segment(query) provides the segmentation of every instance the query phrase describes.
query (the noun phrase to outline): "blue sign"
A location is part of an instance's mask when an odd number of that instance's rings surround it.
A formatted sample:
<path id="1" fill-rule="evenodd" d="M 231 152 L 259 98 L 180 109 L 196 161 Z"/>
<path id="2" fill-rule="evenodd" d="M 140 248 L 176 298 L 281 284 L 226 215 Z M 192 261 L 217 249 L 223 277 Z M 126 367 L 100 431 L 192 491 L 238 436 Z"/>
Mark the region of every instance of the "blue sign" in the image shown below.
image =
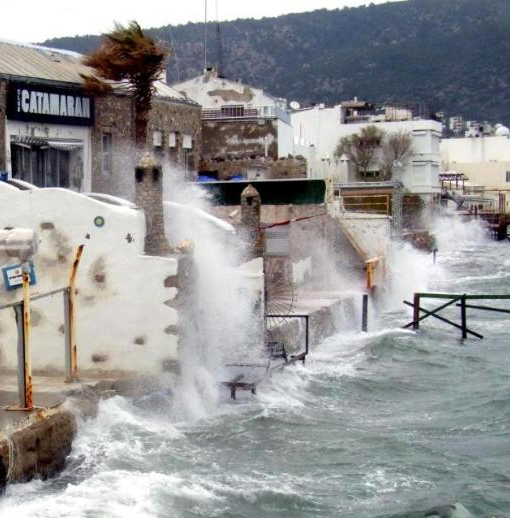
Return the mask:
<path id="1" fill-rule="evenodd" d="M 2 268 L 2 272 L 4 283 L 5 288 L 10 291 L 18 288 L 22 287 L 22 264 L 17 264 L 15 265 L 10 265 Z M 29 275 L 30 285 L 36 285 L 36 279 L 34 265 L 31 260 L 29 263 Z"/>

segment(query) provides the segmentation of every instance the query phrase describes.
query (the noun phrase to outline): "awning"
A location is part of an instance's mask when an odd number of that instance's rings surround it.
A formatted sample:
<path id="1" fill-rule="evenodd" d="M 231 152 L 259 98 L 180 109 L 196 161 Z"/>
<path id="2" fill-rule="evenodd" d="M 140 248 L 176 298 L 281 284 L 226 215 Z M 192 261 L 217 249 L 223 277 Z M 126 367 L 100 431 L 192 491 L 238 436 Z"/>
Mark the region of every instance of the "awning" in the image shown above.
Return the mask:
<path id="1" fill-rule="evenodd" d="M 11 143 L 23 147 L 48 147 L 59 150 L 68 151 L 83 148 L 83 141 L 74 139 L 49 139 L 40 137 L 24 136 L 11 136 Z"/>
<path id="2" fill-rule="evenodd" d="M 48 140 L 47 143 L 51 148 L 67 151 L 78 149 L 83 147 L 83 141 L 67 140 Z"/>

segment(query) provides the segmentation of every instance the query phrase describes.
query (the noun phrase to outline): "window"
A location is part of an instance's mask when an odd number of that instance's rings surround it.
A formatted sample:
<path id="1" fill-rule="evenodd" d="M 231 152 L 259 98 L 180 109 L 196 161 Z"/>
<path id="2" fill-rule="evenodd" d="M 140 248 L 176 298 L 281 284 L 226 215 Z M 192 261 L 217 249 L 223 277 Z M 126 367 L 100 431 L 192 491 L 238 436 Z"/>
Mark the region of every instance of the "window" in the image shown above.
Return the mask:
<path id="1" fill-rule="evenodd" d="M 83 173 L 83 163 L 81 157 L 81 149 L 60 149 L 47 145 L 35 145 L 31 146 L 11 144 L 12 172 L 13 177 L 33 184 L 38 187 L 58 187 L 67 188 L 72 187 L 79 190 Z M 71 185 L 71 175 L 73 181 Z"/>
<path id="2" fill-rule="evenodd" d="M 112 133 L 103 133 L 102 136 L 101 159 L 102 159 L 101 168 L 102 174 L 109 175 L 112 173 L 112 160 L 113 144 Z"/>
<path id="3" fill-rule="evenodd" d="M 168 138 L 168 147 L 171 148 L 175 148 L 176 146 L 176 132 L 170 132 Z"/>
<path id="4" fill-rule="evenodd" d="M 506 182 L 509 183 L 510 183 L 510 171 L 506 171 Z"/>
<path id="5" fill-rule="evenodd" d="M 221 109 L 221 113 L 222 117 L 234 118 L 237 117 L 243 117 L 245 114 L 244 110 L 244 106 L 240 105 L 234 105 L 230 106 L 222 106 Z"/>
<path id="6" fill-rule="evenodd" d="M 184 133 L 183 136 L 183 146 L 182 144 L 183 149 L 192 149 L 192 135 L 190 134 Z"/>
<path id="7" fill-rule="evenodd" d="M 163 134 L 161 130 L 154 130 L 153 133 L 153 146 L 157 148 L 161 148 L 163 144 Z"/>

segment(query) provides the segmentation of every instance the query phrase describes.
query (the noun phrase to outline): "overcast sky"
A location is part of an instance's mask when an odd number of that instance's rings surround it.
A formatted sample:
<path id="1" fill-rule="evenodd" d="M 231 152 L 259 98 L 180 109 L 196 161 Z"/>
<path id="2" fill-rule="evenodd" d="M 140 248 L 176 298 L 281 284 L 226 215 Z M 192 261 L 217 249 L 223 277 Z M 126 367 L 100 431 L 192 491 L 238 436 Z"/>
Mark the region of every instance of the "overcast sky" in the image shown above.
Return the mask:
<path id="1" fill-rule="evenodd" d="M 203 21 L 204 17 L 204 0 L 187 0 L 183 2 L 174 0 L 91 0 L 78 2 L 74 0 L 5 0 L 1 3 L 0 22 L 0 38 L 22 42 L 40 42 L 53 37 L 89 34 L 99 34 L 111 29 L 114 21 L 125 23 L 134 19 L 144 28 L 157 27 L 169 24 L 173 25 Z M 238 18 L 261 18 L 265 16 L 276 16 L 284 13 L 310 11 L 321 8 L 341 8 L 345 6 L 357 6 L 372 3 L 382 3 L 388 0 L 297 0 L 207 0 L 208 20 L 216 20 L 216 14 L 220 20 L 230 20 Z"/>

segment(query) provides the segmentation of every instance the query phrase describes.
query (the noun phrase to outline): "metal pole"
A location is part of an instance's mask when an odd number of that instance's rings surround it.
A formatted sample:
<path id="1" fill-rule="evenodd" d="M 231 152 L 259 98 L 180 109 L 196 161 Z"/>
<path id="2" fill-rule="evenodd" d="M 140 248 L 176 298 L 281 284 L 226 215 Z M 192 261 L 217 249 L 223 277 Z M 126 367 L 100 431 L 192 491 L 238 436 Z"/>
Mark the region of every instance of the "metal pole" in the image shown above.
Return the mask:
<path id="1" fill-rule="evenodd" d="M 17 327 L 17 368 L 18 390 L 18 400 L 20 408 L 24 408 L 26 403 L 25 398 L 26 391 L 25 376 L 25 355 L 23 335 L 24 330 L 22 305 L 16 305 L 14 308 Z"/>
<path id="2" fill-rule="evenodd" d="M 372 262 L 367 262 L 366 265 L 366 289 L 370 291 L 371 289 L 372 291 L 373 283 L 373 270 L 374 266 Z"/>
<path id="3" fill-rule="evenodd" d="M 419 329 L 420 305 L 420 295 L 417 293 L 414 294 L 413 303 L 413 327 L 414 331 Z"/>
<path id="4" fill-rule="evenodd" d="M 70 364 L 68 371 L 66 364 L 66 368 L 68 375 L 68 382 L 77 381 L 77 345 L 76 340 L 74 311 L 75 305 L 75 288 L 77 271 L 83 250 L 84 245 L 80 245 L 77 250 L 73 264 L 69 280 L 69 286 L 67 306 L 66 320 L 68 323 L 68 333 L 69 337 L 66 341 L 66 345 L 68 349 L 66 353 L 66 359 L 68 355 Z M 64 301 L 66 298 L 64 294 Z"/>
<path id="5" fill-rule="evenodd" d="M 368 328 L 368 294 L 363 294 L 362 299 L 362 332 L 367 332 Z"/>
<path id="6" fill-rule="evenodd" d="M 30 337 L 30 290 L 29 286 L 30 282 L 29 271 L 29 263 L 24 263 L 22 267 L 22 276 L 23 298 L 22 310 L 23 316 L 23 338 L 25 386 L 24 409 L 31 410 L 34 408 L 33 401 L 32 373 L 31 364 Z"/>
<path id="7" fill-rule="evenodd" d="M 303 364 L 305 363 L 305 359 L 308 354 L 309 350 L 309 315 L 306 315 L 305 318 L 305 357 L 303 357 Z"/>
<path id="8" fill-rule="evenodd" d="M 462 338 L 465 339 L 467 338 L 467 324 L 466 303 L 466 297 L 464 294 L 461 299 L 461 304 L 460 302 L 461 310 L 461 322 L 462 334 Z"/>
<path id="9" fill-rule="evenodd" d="M 66 378 L 67 382 L 73 382 L 73 375 L 72 366 L 73 362 L 72 357 L 72 345 L 70 329 L 70 317 L 69 313 L 70 303 L 70 298 L 69 287 L 63 293 L 64 317 L 64 325 L 65 347 L 65 364 Z"/>
<path id="10" fill-rule="evenodd" d="M 204 0 L 204 74 L 207 67 L 207 0 Z"/>

